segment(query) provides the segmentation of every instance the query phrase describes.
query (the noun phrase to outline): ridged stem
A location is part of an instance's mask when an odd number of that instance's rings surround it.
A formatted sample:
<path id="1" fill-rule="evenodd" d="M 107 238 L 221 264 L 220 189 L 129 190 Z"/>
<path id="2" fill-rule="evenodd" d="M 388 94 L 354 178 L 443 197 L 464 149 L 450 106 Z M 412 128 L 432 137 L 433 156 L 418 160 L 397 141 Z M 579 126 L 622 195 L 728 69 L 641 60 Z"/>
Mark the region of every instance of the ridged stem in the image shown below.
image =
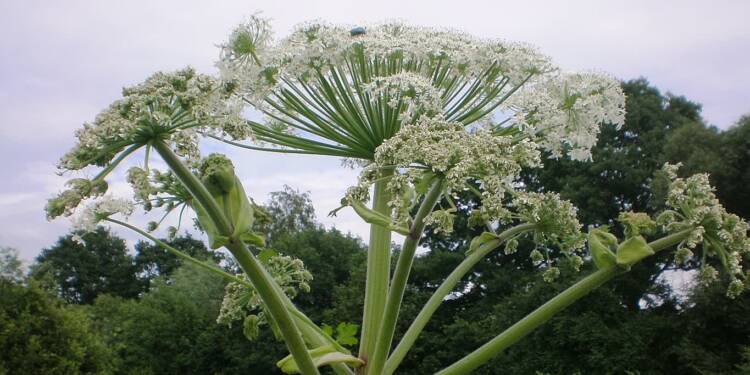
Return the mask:
<path id="1" fill-rule="evenodd" d="M 197 202 L 204 208 L 220 234 L 231 239 L 225 246 L 233 255 L 242 269 L 248 276 L 253 286 L 263 301 L 268 311 L 276 322 L 288 348 L 303 375 L 309 374 L 314 375 L 320 374 L 313 363 L 304 341 L 285 304 L 286 296 L 279 293 L 279 288 L 258 260 L 240 240 L 232 237 L 233 229 L 231 224 L 206 188 L 196 176 L 191 172 L 165 143 L 156 139 L 152 144 L 154 148 L 160 155 Z"/>
<path id="2" fill-rule="evenodd" d="M 426 325 L 447 296 L 467 273 L 479 262 L 504 242 L 516 235 L 534 229 L 535 225 L 526 223 L 508 229 L 499 234 L 497 238 L 490 241 L 477 248 L 460 263 L 443 282 L 433 294 L 421 310 L 406 332 L 397 346 L 387 360 L 384 373 L 387 374 L 392 374 L 403 360 L 408 352 L 412 347 Z"/>
<path id="3" fill-rule="evenodd" d="M 365 375 L 368 371 L 367 367 L 368 359 L 373 356 L 387 297 L 390 271 L 391 231 L 387 228 L 371 223 L 369 244 L 367 258 L 367 264 L 363 320 L 359 351 L 359 357 L 367 364 L 360 369 L 359 373 Z M 387 189 L 388 178 L 383 178 L 374 183 L 373 202 L 373 210 L 389 217 L 391 216 L 391 210 L 388 205 L 390 195 Z M 390 176 L 394 171 L 386 170 L 383 177 Z"/>
<path id="4" fill-rule="evenodd" d="M 435 180 L 424 198 L 415 216 L 409 233 L 405 238 L 390 285 L 375 350 L 372 358 L 368 363 L 368 373 L 373 374 L 381 374 L 390 349 L 400 309 L 416 250 L 422 235 L 425 225 L 425 219 L 432 211 L 442 194 L 444 185 L 442 178 Z"/>

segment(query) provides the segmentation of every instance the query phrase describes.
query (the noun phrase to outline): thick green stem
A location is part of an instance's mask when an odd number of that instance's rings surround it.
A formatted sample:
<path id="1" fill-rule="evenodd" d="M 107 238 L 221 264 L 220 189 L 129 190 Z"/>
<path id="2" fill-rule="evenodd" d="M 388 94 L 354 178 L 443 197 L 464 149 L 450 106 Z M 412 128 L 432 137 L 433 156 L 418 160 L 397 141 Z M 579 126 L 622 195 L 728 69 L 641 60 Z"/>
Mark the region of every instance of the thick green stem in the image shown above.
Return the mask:
<path id="1" fill-rule="evenodd" d="M 388 359 L 385 366 L 384 374 L 392 374 L 400 364 L 417 339 L 424 328 L 445 298 L 455 287 L 460 281 L 473 267 L 490 253 L 504 242 L 516 235 L 534 229 L 535 225 L 526 223 L 515 226 L 500 233 L 497 238 L 485 243 L 470 254 L 457 266 L 432 295 L 406 332 L 401 340 Z"/>
<path id="2" fill-rule="evenodd" d="M 615 266 L 601 269 L 586 277 L 556 296 L 507 329 L 490 341 L 445 369 L 437 373 L 437 375 L 452 375 L 467 374 L 487 362 L 544 323 L 564 309 L 614 277 L 623 270 Z M 677 244 L 689 236 L 690 229 L 670 235 L 649 243 L 650 247 L 656 252 Z"/>
<path id="3" fill-rule="evenodd" d="M 360 342 L 359 357 L 367 363 L 374 351 L 388 292 L 388 286 L 390 271 L 391 230 L 375 224 L 371 224 L 367 263 L 365 294 L 363 318 L 363 323 Z M 387 206 L 391 196 L 387 190 L 388 179 L 382 179 L 374 184 L 373 203 L 373 210 L 390 217 L 391 209 Z M 387 170 L 383 172 L 384 176 L 389 176 L 394 172 Z M 367 373 L 367 364 L 359 372 Z"/>
<path id="4" fill-rule="evenodd" d="M 207 262 L 201 261 L 169 245 L 148 233 L 128 223 L 114 219 L 108 218 L 104 220 L 129 228 L 152 241 L 174 255 L 201 268 L 217 275 L 231 282 L 236 282 L 250 288 L 254 287 L 245 280 L 237 277 Z M 330 345 L 334 345 L 338 351 L 348 353 L 348 351 L 326 334 L 303 313 L 287 299 L 287 306 L 303 336 L 308 343 L 315 347 Z M 340 375 L 351 375 L 355 373 L 344 364 L 331 364 L 335 372 Z"/>
<path id="5" fill-rule="evenodd" d="M 415 216 L 409 233 L 405 238 L 390 285 L 374 354 L 368 364 L 368 372 L 372 374 L 381 374 L 388 354 L 390 350 L 398 316 L 415 254 L 425 226 L 424 220 L 429 213 L 431 213 L 437 202 L 442 195 L 444 185 L 442 179 L 437 179 L 433 184 L 423 200 Z"/>
<path id="6" fill-rule="evenodd" d="M 248 276 L 272 317 L 276 321 L 287 346 L 302 374 L 320 374 L 313 363 L 310 355 L 285 303 L 286 297 L 280 290 L 273 279 L 249 250 L 244 243 L 237 239 L 232 237 L 233 230 L 232 226 L 207 189 L 200 181 L 181 161 L 163 141 L 155 140 L 152 145 L 191 194 L 196 201 L 205 209 L 210 218 L 214 223 L 219 233 L 230 238 L 226 246 L 233 255 L 243 270 Z"/>

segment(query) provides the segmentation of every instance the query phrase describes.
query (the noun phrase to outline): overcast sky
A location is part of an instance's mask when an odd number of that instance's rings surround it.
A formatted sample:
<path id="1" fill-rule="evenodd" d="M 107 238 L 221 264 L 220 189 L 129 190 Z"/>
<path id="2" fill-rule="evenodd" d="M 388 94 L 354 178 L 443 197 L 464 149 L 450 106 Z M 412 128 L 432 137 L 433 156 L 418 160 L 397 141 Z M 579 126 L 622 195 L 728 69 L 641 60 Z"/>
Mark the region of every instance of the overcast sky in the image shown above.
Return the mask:
<path id="1" fill-rule="evenodd" d="M 155 71 L 178 69 L 190 64 L 205 73 L 212 73 L 218 51 L 215 45 L 225 39 L 233 27 L 248 15 L 260 10 L 273 20 L 277 36 L 284 36 L 295 24 L 312 19 L 361 24 L 396 19 L 422 25 L 455 27 L 477 35 L 533 43 L 565 70 L 596 70 L 608 72 L 623 80 L 643 76 L 660 89 L 703 103 L 703 115 L 707 122 L 725 129 L 750 110 L 750 29 L 747 19 L 750 9 L 748 1 L 466 1 L 281 1 L 59 1 L 3 0 L 0 4 L 0 157 L 4 161 L 0 174 L 0 246 L 15 246 L 28 261 L 66 232 L 69 224 L 65 219 L 47 223 L 42 210 L 46 199 L 60 191 L 65 178 L 55 176 L 55 162 L 74 143 L 73 131 L 119 96 L 122 87 L 140 82 Z M 342 168 L 336 159 L 258 154 L 246 151 L 231 151 L 251 197 L 266 202 L 269 192 L 279 190 L 284 183 L 310 193 L 322 222 L 367 238 L 366 228 L 345 211 L 333 220 L 325 214 L 335 208 L 346 187 L 353 183 L 356 173 Z M 125 194 L 127 188 L 123 183 L 114 183 L 111 190 Z M 124 232 L 119 232 L 131 242 L 137 238 Z M 206 144 L 207 149 L 217 149 L 216 144 Z"/>

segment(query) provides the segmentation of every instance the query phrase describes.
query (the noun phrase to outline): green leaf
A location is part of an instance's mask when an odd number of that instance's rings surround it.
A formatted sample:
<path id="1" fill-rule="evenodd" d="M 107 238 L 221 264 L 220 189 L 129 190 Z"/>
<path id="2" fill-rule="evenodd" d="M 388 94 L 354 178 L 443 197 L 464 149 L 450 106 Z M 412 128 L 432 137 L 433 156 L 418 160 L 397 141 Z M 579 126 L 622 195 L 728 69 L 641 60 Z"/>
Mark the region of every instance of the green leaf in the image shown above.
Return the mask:
<path id="1" fill-rule="evenodd" d="M 465 253 L 468 255 L 476 251 L 479 247 L 484 245 L 493 240 L 499 239 L 495 233 L 489 232 L 485 232 L 480 235 L 473 238 L 470 244 L 469 250 Z"/>
<path id="2" fill-rule="evenodd" d="M 321 329 L 324 333 L 330 337 L 334 336 L 333 335 L 333 329 L 330 325 L 324 324 L 323 324 L 321 328 Z"/>
<path id="3" fill-rule="evenodd" d="M 358 340 L 356 336 L 360 325 L 355 324 L 342 322 L 337 325 L 336 330 L 336 341 L 345 346 L 352 346 L 357 344 Z"/>
<path id="4" fill-rule="evenodd" d="M 384 227 L 401 234 L 406 235 L 410 234 L 408 228 L 404 228 L 394 225 L 393 224 L 390 217 L 372 210 L 367 207 L 360 201 L 353 200 L 348 203 L 363 220 L 368 223 Z"/>
<path id="5" fill-rule="evenodd" d="M 336 351 L 332 345 L 328 345 L 309 350 L 309 352 L 315 366 L 320 367 L 336 363 L 348 363 L 354 367 L 358 367 L 364 364 L 362 360 L 349 354 L 347 354 Z M 300 372 L 298 367 L 292 356 L 288 354 L 288 356 L 277 362 L 277 366 L 286 374 L 295 374 Z"/>
<path id="6" fill-rule="evenodd" d="M 596 265 L 600 269 L 610 268 L 616 264 L 616 256 L 614 252 L 617 248 L 618 242 L 616 237 L 608 232 L 603 228 L 590 229 L 588 239 L 589 251 Z"/>
<path id="7" fill-rule="evenodd" d="M 278 255 L 278 254 L 275 250 L 268 248 L 263 248 L 259 253 L 257 257 L 262 263 L 266 264 L 270 258 Z"/>
<path id="8" fill-rule="evenodd" d="M 432 183 L 436 176 L 435 172 L 427 171 L 422 174 L 422 177 L 414 186 L 416 193 L 423 195 L 427 193 Z"/>
<path id="9" fill-rule="evenodd" d="M 648 244 L 642 236 L 635 236 L 619 244 L 616 259 L 617 265 L 626 268 L 628 268 L 644 258 L 654 254 L 653 249 Z"/>

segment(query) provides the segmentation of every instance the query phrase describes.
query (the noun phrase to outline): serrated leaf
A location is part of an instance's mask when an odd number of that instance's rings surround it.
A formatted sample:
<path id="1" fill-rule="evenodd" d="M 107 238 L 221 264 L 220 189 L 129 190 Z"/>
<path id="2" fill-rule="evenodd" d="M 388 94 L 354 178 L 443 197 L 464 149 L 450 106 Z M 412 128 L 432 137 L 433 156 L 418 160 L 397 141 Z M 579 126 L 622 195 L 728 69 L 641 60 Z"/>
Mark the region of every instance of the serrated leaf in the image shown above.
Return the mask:
<path id="1" fill-rule="evenodd" d="M 355 324 L 342 322 L 337 325 L 336 330 L 336 341 L 343 345 L 348 346 L 352 346 L 358 344 L 358 340 L 356 336 L 360 325 Z"/>
<path id="2" fill-rule="evenodd" d="M 617 250 L 617 238 L 605 230 L 600 228 L 596 228 L 589 231 L 588 241 L 589 251 L 598 269 L 610 268 L 616 264 L 616 256 L 614 252 Z"/>
<path id="3" fill-rule="evenodd" d="M 471 240 L 469 248 L 466 253 L 466 256 L 474 252 L 480 247 L 493 240 L 495 240 L 499 237 L 495 233 L 489 232 L 483 232 L 483 233 L 475 237 Z"/>
<path id="4" fill-rule="evenodd" d="M 321 328 L 322 331 L 327 335 L 331 337 L 333 336 L 333 327 L 329 326 L 331 325 L 323 324 Z"/>
<path id="5" fill-rule="evenodd" d="M 648 244 L 642 236 L 634 236 L 620 244 L 617 250 L 616 261 L 618 266 L 622 266 L 628 268 L 644 258 L 654 254 L 653 249 Z"/>

